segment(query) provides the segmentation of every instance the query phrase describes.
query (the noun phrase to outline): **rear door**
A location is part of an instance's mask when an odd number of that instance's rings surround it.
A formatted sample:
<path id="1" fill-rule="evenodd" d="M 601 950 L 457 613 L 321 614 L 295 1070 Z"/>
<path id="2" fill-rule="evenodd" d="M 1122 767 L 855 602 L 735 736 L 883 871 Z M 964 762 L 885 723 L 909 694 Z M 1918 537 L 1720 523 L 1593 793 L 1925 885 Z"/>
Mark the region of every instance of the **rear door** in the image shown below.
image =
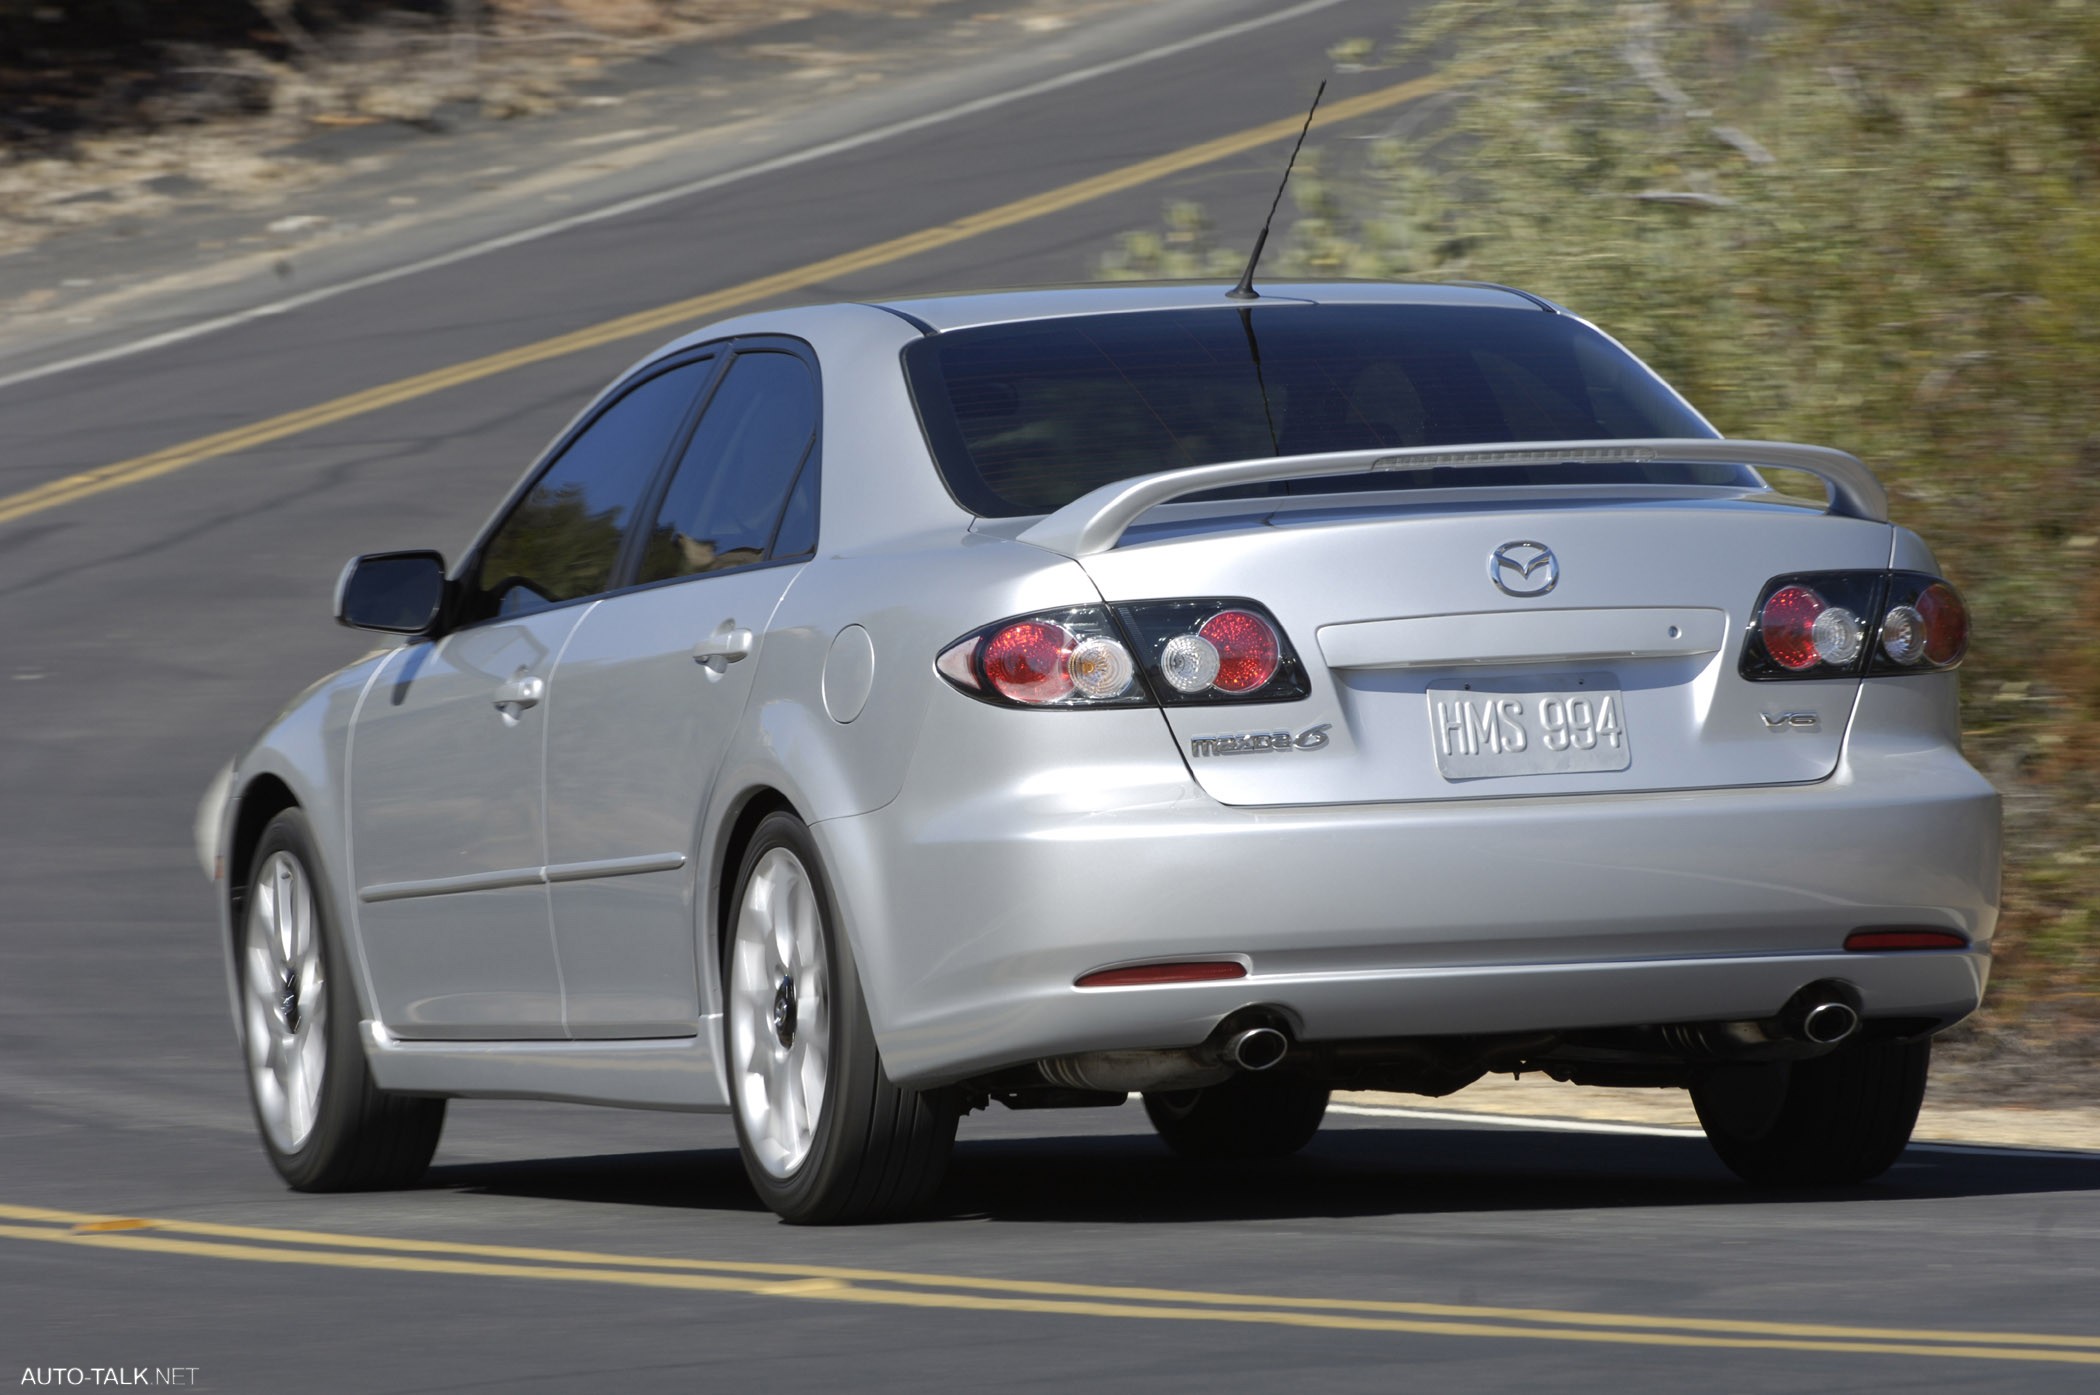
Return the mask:
<path id="1" fill-rule="evenodd" d="M 1892 538 L 1889 525 L 1831 517 L 1777 502 L 1621 499 L 1442 506 L 1353 507 L 1273 514 L 1265 522 L 1141 540 L 1083 560 L 1108 601 L 1207 596 L 1252 598 L 1271 609 L 1308 670 L 1311 696 L 1293 703 L 1170 706 L 1165 713 L 1198 782 L 1220 801 L 1246 806 L 1676 790 L 1818 781 L 1834 771 L 1860 680 L 1852 678 L 1756 684 L 1737 673 L 1747 626 L 1766 581 L 1789 572 L 1886 567 Z M 1281 732 L 1291 741 L 1241 742 L 1229 738 Z"/>
<path id="2" fill-rule="evenodd" d="M 596 605 L 570 640 L 553 680 L 546 756 L 550 897 L 572 1035 L 580 1037 L 693 1036 L 700 1026 L 697 895 L 706 885 L 698 824 L 723 754 L 744 713 L 773 611 L 815 543 L 817 385 L 812 363 L 795 345 L 741 347 L 718 382 L 637 547 L 635 586 Z"/>

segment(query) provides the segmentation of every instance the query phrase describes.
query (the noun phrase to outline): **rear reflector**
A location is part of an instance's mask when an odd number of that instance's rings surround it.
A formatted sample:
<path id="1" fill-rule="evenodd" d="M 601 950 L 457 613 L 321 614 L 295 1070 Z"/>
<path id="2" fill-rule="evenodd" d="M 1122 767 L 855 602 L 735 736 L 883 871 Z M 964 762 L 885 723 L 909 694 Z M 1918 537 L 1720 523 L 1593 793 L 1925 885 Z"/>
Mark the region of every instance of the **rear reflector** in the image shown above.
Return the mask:
<path id="1" fill-rule="evenodd" d="M 1924 950 L 1936 949 L 1963 949 L 1968 947 L 1968 939 L 1954 932 L 1926 929 L 1859 930 L 1847 936 L 1843 947 L 1848 951 Z"/>
<path id="2" fill-rule="evenodd" d="M 1091 988 L 1151 985 L 1236 979 L 1246 977 L 1246 966 L 1234 961 L 1194 961 L 1190 962 L 1145 964 L 1100 970 L 1083 975 L 1076 982 L 1076 987 Z"/>

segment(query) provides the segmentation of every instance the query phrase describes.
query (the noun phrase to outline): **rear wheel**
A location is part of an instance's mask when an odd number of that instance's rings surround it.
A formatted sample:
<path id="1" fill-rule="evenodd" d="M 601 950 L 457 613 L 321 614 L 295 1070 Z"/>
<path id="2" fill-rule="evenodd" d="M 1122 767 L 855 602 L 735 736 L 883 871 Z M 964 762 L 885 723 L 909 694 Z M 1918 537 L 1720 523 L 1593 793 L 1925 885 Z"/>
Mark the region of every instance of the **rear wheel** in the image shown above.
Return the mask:
<path id="1" fill-rule="evenodd" d="M 1220 1159 L 1274 1158 L 1290 1155 L 1304 1147 L 1318 1130 L 1329 1101 L 1329 1090 L 1295 1075 L 1278 1072 L 1246 1072 L 1215 1086 L 1185 1091 L 1154 1092 L 1144 1095 L 1145 1111 L 1164 1142 L 1176 1153 L 1191 1158 Z"/>
<path id="2" fill-rule="evenodd" d="M 303 1191 L 341 1191 L 405 1186 L 423 1174 L 435 1150 L 444 1121 L 445 1101 L 389 1094 L 373 1086 L 358 1037 L 359 1008 L 319 874 L 320 862 L 305 817 L 296 809 L 281 813 L 265 828 L 254 855 L 244 900 L 238 965 L 243 1046 L 252 1103 L 267 1156 L 288 1185 Z"/>
<path id="3" fill-rule="evenodd" d="M 817 1224 L 885 1220 L 920 1210 L 931 1200 L 944 1174 L 961 1110 L 955 1092 L 905 1090 L 889 1081 L 876 1048 L 851 951 L 841 933 L 813 839 L 799 819 L 777 812 L 757 828 L 741 868 L 725 968 L 728 1065 L 733 1108 L 746 1171 L 764 1203 L 789 1222 Z"/>
<path id="4" fill-rule="evenodd" d="M 1745 1181 L 1768 1186 L 1839 1185 L 1866 1181 L 1887 1171 L 1908 1144 L 1922 1102 L 1932 1047 L 1928 1040 L 1852 1043 L 1817 1058 L 1797 1062 L 1727 1068 L 1713 1073 L 1691 1089 L 1692 1099 L 1705 1134 L 1722 1161 Z"/>

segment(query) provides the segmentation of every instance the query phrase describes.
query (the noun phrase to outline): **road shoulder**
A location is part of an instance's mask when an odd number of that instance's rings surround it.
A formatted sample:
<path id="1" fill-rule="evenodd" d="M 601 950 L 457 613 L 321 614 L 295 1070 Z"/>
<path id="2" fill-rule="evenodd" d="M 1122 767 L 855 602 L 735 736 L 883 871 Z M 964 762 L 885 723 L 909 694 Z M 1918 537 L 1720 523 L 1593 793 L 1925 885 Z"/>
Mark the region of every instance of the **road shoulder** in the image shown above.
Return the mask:
<path id="1" fill-rule="evenodd" d="M 1337 1102 L 1360 1106 L 1414 1109 L 1547 1120 L 1698 1130 L 1699 1124 L 1684 1090 L 1573 1086 L 1536 1074 L 1519 1077 L 1490 1076 L 1449 1097 L 1431 1098 L 1416 1095 L 1366 1091 L 1337 1094 Z M 2100 1151 L 2100 1107 L 2045 1108 L 2022 1105 L 1980 1105 L 1928 1097 L 1913 1138 L 1922 1141 L 1982 1146 Z"/>

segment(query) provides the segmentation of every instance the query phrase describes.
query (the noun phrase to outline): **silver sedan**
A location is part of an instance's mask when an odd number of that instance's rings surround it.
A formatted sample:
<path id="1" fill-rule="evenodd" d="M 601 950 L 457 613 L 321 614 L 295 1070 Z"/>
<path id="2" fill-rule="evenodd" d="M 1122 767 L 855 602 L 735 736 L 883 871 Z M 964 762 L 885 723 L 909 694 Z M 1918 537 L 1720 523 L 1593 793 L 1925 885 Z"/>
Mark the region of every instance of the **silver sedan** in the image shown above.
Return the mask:
<path id="1" fill-rule="evenodd" d="M 786 1219 L 823 1223 L 897 1215 L 928 1203 L 967 1110 L 1112 1104 L 1136 1092 L 1167 1146 L 1192 1157 L 1283 1155 L 1308 1143 L 1337 1087 L 1449 1093 L 1492 1071 L 1688 1089 L 1721 1159 L 1760 1185 L 1850 1183 L 1884 1171 L 1909 1139 L 1935 1035 L 1979 1005 L 1997 910 L 1999 800 L 1960 754 L 1955 668 L 1969 640 L 1964 603 L 1858 461 L 1830 448 L 1728 440 L 1613 339 L 1556 305 L 1496 286 L 1279 285 L 1237 302 L 1208 287 L 1082 289 L 772 311 L 705 328 L 647 357 L 565 428 L 450 568 L 433 552 L 371 553 L 344 569 L 336 618 L 396 639 L 306 692 L 233 763 L 200 812 L 201 851 L 219 879 L 230 987 L 265 1150 L 290 1185 L 311 1190 L 403 1184 L 428 1165 L 450 1097 L 529 1097 L 733 1114 L 753 1186 Z M 1765 471 L 1805 472 L 1822 486 L 1821 507 L 1771 489 Z"/>

